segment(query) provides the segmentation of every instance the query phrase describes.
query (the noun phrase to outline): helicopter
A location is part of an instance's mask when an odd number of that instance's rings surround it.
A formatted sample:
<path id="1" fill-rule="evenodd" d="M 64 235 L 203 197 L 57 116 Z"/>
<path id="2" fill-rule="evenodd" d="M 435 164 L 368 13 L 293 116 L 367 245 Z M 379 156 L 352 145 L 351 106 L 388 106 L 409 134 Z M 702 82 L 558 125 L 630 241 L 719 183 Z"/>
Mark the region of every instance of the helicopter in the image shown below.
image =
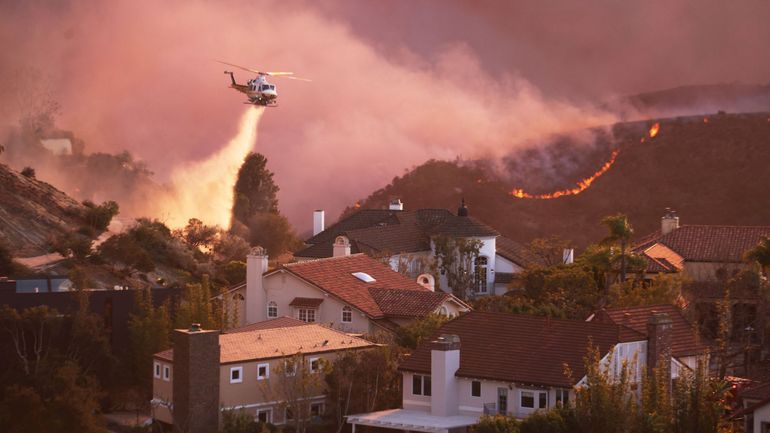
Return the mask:
<path id="1" fill-rule="evenodd" d="M 266 76 L 277 77 L 281 77 L 303 81 L 310 81 L 312 80 L 293 76 L 293 72 L 264 72 L 221 61 L 217 61 L 220 63 L 247 71 L 258 75 L 254 79 L 248 80 L 246 84 L 238 84 L 235 79 L 232 71 L 224 71 L 225 74 L 229 74 L 231 79 L 231 83 L 230 87 L 245 94 L 248 98 L 247 104 L 269 107 L 277 106 L 277 92 L 276 85 L 268 82 Z"/>

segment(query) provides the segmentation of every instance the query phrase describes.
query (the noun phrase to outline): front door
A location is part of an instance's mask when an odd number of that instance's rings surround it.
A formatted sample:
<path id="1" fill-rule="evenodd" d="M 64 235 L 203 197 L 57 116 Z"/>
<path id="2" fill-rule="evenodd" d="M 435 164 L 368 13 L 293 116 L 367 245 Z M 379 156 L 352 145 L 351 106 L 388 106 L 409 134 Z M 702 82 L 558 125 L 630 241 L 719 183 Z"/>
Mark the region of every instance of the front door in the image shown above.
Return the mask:
<path id="1" fill-rule="evenodd" d="M 508 388 L 498 388 L 498 400 L 497 404 L 498 408 L 498 414 L 503 415 L 507 415 L 507 404 Z"/>

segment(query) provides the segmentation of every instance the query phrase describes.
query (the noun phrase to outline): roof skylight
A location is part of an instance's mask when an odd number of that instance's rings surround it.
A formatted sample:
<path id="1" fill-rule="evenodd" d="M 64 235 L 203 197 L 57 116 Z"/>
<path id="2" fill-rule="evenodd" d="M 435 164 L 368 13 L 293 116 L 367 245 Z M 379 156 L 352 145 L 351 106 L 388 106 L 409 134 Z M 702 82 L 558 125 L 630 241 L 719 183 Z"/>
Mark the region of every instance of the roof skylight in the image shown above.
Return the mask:
<path id="1" fill-rule="evenodd" d="M 371 283 L 376 281 L 377 280 L 370 275 L 364 272 L 355 272 L 351 274 L 360 280 L 366 283 Z"/>

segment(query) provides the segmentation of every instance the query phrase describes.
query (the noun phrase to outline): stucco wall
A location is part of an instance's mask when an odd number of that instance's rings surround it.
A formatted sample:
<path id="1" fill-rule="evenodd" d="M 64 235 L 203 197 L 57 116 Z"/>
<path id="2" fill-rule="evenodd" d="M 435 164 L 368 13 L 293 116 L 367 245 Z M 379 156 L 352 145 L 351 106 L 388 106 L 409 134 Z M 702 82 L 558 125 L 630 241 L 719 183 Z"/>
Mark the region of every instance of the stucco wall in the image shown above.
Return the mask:
<path id="1" fill-rule="evenodd" d="M 737 272 L 742 270 L 747 269 L 747 265 L 739 263 L 724 263 L 702 262 L 694 262 L 686 261 L 684 264 L 684 272 L 696 281 L 713 281 L 717 280 L 717 270 L 721 269 L 725 269 L 728 277 L 732 276 L 733 272 Z"/>
<path id="2" fill-rule="evenodd" d="M 167 361 L 155 358 L 153 362 L 153 391 L 152 414 L 153 418 L 169 424 L 173 424 L 173 418 L 169 406 L 173 398 L 173 365 Z M 169 380 L 163 380 L 163 370 L 166 366 L 170 369 L 170 376 Z M 160 377 L 155 377 L 155 365 L 160 365 Z"/>
<path id="3" fill-rule="evenodd" d="M 765 428 L 770 430 L 770 403 L 768 403 L 754 411 L 754 433 L 763 433 L 767 430 L 762 430 L 763 424 L 766 424 Z"/>

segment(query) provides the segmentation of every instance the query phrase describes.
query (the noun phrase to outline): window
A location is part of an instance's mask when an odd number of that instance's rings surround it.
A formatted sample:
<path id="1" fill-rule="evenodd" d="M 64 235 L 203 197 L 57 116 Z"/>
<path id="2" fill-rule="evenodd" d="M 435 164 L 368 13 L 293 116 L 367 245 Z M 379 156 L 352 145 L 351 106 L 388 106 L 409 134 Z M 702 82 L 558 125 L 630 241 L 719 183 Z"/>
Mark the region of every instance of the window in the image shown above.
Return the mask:
<path id="1" fill-rule="evenodd" d="M 267 311 L 268 318 L 274 318 L 278 317 L 278 309 L 277 305 L 274 301 L 270 301 L 268 304 Z"/>
<path id="2" fill-rule="evenodd" d="M 268 378 L 269 376 L 269 364 L 265 363 L 266 364 L 258 364 L 257 369 L 257 380 L 263 380 Z"/>
<path id="3" fill-rule="evenodd" d="M 343 323 L 351 323 L 352 321 L 352 311 L 351 307 L 347 306 L 344 306 L 342 310 L 342 319 L 341 319 Z"/>
<path id="4" fill-rule="evenodd" d="M 171 377 L 170 368 L 170 366 L 166 365 L 164 365 L 163 368 L 163 380 L 165 381 L 169 381 Z"/>
<path id="5" fill-rule="evenodd" d="M 317 418 L 322 416 L 324 412 L 324 404 L 322 403 L 311 403 L 310 406 L 310 416 L 313 418 Z"/>
<path id="6" fill-rule="evenodd" d="M 243 380 L 243 367 L 232 367 L 230 370 L 230 383 L 241 383 Z"/>
<path id="7" fill-rule="evenodd" d="M 294 361 L 292 360 L 286 360 L 284 364 L 284 374 L 287 376 L 294 376 L 296 373 L 296 365 Z"/>
<path id="8" fill-rule="evenodd" d="M 300 308 L 298 311 L 298 319 L 305 322 L 310 323 L 315 322 L 316 310 L 312 309 Z"/>
<path id="9" fill-rule="evenodd" d="M 522 408 L 535 409 L 543 409 L 547 408 L 547 391 L 521 390 L 520 393 L 520 405 Z"/>
<path id="10" fill-rule="evenodd" d="M 360 280 L 366 283 L 371 283 L 376 281 L 376 279 L 370 275 L 364 272 L 355 272 L 351 274 Z"/>
<path id="11" fill-rule="evenodd" d="M 555 400 L 558 405 L 559 403 L 563 406 L 567 406 L 569 403 L 569 390 L 565 389 L 556 389 L 555 392 Z"/>
<path id="12" fill-rule="evenodd" d="M 412 394 L 415 395 L 431 396 L 431 377 L 426 375 L 422 375 L 414 374 L 413 379 Z"/>
<path id="13" fill-rule="evenodd" d="M 154 362 L 154 377 L 158 379 L 162 378 L 161 377 L 161 364 L 157 362 Z"/>
<path id="14" fill-rule="evenodd" d="M 288 407 L 286 407 L 285 410 L 285 421 L 287 421 L 287 422 L 294 419 L 294 416 L 292 408 Z"/>
<path id="15" fill-rule="evenodd" d="M 311 373 L 316 373 L 320 371 L 320 362 L 319 358 L 310 358 L 309 363 L 309 369 Z"/>
<path id="16" fill-rule="evenodd" d="M 256 418 L 258 422 L 263 423 L 271 423 L 272 421 L 272 409 L 259 409 L 258 411 L 257 409 L 257 414 Z"/>
<path id="17" fill-rule="evenodd" d="M 481 382 L 479 381 L 472 381 L 471 384 L 471 396 L 474 397 L 481 397 Z"/>
<path id="18" fill-rule="evenodd" d="M 450 314 L 448 308 L 445 306 L 441 306 L 439 313 L 439 314 L 444 316 L 446 317 L 450 317 Z"/>
<path id="19" fill-rule="evenodd" d="M 243 295 L 239 293 L 236 293 L 232 298 L 234 302 L 244 301 L 245 299 Z"/>
<path id="20" fill-rule="evenodd" d="M 487 257 L 480 256 L 475 259 L 474 285 L 477 293 L 487 293 L 487 271 L 488 261 Z"/>

